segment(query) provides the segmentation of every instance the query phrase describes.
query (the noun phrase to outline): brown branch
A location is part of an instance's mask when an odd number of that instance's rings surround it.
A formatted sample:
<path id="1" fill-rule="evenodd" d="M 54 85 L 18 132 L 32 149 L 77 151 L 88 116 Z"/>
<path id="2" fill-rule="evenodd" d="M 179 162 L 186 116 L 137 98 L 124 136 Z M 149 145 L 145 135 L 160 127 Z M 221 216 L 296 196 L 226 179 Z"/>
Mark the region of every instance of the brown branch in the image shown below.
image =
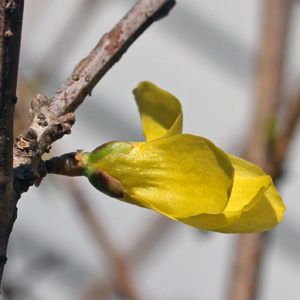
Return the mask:
<path id="1" fill-rule="evenodd" d="M 259 60 L 259 65 L 257 77 L 257 91 L 256 112 L 252 134 L 247 151 L 247 158 L 259 165 L 269 173 L 273 171 L 268 169 L 273 165 L 270 162 L 270 156 L 277 128 L 277 115 L 282 97 L 282 82 L 284 63 L 286 48 L 287 33 L 289 29 L 289 22 L 292 4 L 292 0 L 266 0 L 265 13 Z"/>
<path id="2" fill-rule="evenodd" d="M 278 164 L 274 159 L 276 144 L 276 140 L 280 103 L 282 99 L 282 84 L 283 70 L 286 47 L 286 43 L 292 5 L 292 0 L 267 0 L 265 6 L 265 21 L 262 38 L 259 65 L 257 93 L 256 116 L 254 127 L 247 154 L 247 159 L 259 165 L 276 180 L 283 160 Z M 255 299 L 256 295 L 257 287 L 265 233 L 259 233 L 250 235 L 240 235 L 238 243 L 234 272 L 231 287 L 229 300 L 246 300 Z"/>
<path id="3" fill-rule="evenodd" d="M 121 57 L 138 36 L 142 34 L 154 21 L 166 15 L 175 3 L 173 0 L 140 0 L 118 24 L 114 27 L 112 31 L 104 35 L 93 51 L 75 67 L 74 71 L 64 84 L 60 88 L 50 101 L 49 106 L 49 110 L 59 116 L 61 116 L 69 112 L 73 112 L 82 102 L 87 95 L 91 93 L 93 88 L 104 75 Z"/>
<path id="4" fill-rule="evenodd" d="M 258 281 L 259 271 L 261 260 L 263 248 L 263 241 L 265 233 L 258 233 L 256 234 L 246 234 L 238 236 L 238 241 L 236 253 L 233 278 L 231 284 L 230 297 L 229 295 L 228 300 L 251 300 L 256 298 L 256 293 Z"/>
<path id="5" fill-rule="evenodd" d="M 70 132 L 71 127 L 75 121 L 73 113 L 102 77 L 121 57 L 138 36 L 156 20 L 165 16 L 176 2 L 173 0 L 140 0 L 116 26 L 109 33 L 104 35 L 91 53 L 77 65 L 71 75 L 50 100 L 41 95 L 36 96 L 32 102 L 31 119 L 31 123 L 27 131 L 19 137 L 14 148 L 15 191 L 18 199 L 21 193 L 26 191 L 33 184 L 38 182 L 46 174 L 46 170 L 41 158 L 44 153 L 49 150 L 50 145 L 65 134 Z"/>
<path id="6" fill-rule="evenodd" d="M 297 83 L 297 87 L 295 93 L 289 101 L 286 101 L 285 109 L 285 113 L 282 119 L 282 127 L 276 138 L 274 145 L 274 149 L 273 160 L 275 168 L 273 172 L 276 177 L 280 177 L 282 172 L 282 166 L 287 154 L 291 144 L 293 136 L 297 128 L 298 122 L 300 118 L 300 90 Z"/>
<path id="7" fill-rule="evenodd" d="M 13 144 L 13 121 L 14 105 L 16 101 L 16 88 L 18 68 L 21 34 L 23 10 L 24 5 L 23 0 L 1 0 L 0 3 L 0 198 L 0 284 L 1 282 L 4 265 L 6 261 L 6 255 L 8 239 L 16 216 L 16 204 L 13 198 L 13 158 L 12 154 Z"/>

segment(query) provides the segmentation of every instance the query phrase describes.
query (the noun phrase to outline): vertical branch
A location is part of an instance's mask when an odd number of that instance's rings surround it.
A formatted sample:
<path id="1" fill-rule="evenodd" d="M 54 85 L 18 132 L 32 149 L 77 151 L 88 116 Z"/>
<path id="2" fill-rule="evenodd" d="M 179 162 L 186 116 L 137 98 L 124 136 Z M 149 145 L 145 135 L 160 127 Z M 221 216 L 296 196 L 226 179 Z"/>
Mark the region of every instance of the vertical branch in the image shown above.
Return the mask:
<path id="1" fill-rule="evenodd" d="M 276 118 L 280 103 L 282 99 L 282 82 L 287 35 L 292 4 L 292 0 L 265 0 L 263 27 L 258 65 L 256 111 L 253 129 L 246 155 L 249 160 L 261 166 L 267 173 L 271 172 L 272 161 L 271 157 L 274 138 L 277 128 Z"/>
<path id="2" fill-rule="evenodd" d="M 278 172 L 279 165 L 274 163 L 274 151 L 277 127 L 279 106 L 282 96 L 282 81 L 287 34 L 288 30 L 292 4 L 292 0 L 267 0 L 265 3 L 265 17 L 260 52 L 257 89 L 256 118 L 247 153 L 247 159 L 259 165 L 276 180 Z M 244 235 L 239 236 L 236 258 L 229 299 L 232 300 L 248 300 L 256 298 L 257 286 L 265 233 L 260 233 L 256 234 Z"/>
<path id="3" fill-rule="evenodd" d="M 16 88 L 18 67 L 20 46 L 21 32 L 24 0 L 0 0 L 0 198 L 0 284 L 1 282 L 4 265 L 6 261 L 6 253 L 8 240 L 16 215 L 16 205 L 13 200 L 12 189 L 13 191 L 13 164 L 12 160 L 13 138 L 13 119 L 14 105 L 16 101 Z"/>
<path id="4" fill-rule="evenodd" d="M 274 171 L 275 177 L 279 177 L 281 173 L 281 169 L 280 167 L 283 163 L 290 146 L 294 133 L 297 128 L 298 122 L 300 118 L 300 92 L 299 85 L 297 85 L 295 90 L 289 100 L 285 102 L 285 116 L 281 119 L 283 119 L 281 129 L 279 133 L 277 134 L 274 148 L 275 152 L 274 155 L 274 162 L 275 166 L 279 166 Z M 275 174 L 276 170 L 278 172 Z"/>

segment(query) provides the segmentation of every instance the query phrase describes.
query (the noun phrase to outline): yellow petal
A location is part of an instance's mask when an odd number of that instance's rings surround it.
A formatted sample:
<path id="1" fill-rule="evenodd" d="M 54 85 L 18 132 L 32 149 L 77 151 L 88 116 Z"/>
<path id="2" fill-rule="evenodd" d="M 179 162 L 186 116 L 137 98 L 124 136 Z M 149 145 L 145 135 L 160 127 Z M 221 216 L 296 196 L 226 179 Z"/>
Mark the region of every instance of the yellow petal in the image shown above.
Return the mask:
<path id="1" fill-rule="evenodd" d="M 285 206 L 271 179 L 270 178 L 270 183 L 267 189 L 259 199 L 255 199 L 244 207 L 242 214 L 238 221 L 232 225 L 217 229 L 217 231 L 227 233 L 235 232 L 236 233 L 252 233 L 271 229 L 279 223 L 283 218 L 283 214 L 285 210 Z M 261 168 L 251 163 L 231 155 L 228 155 L 235 169 L 236 178 L 243 178 L 250 177 L 255 178 L 255 176 L 259 177 L 264 173 Z"/>
<path id="2" fill-rule="evenodd" d="M 248 211 L 243 212 L 238 222 L 231 225 L 222 228 L 218 228 L 216 231 L 224 233 L 252 233 L 269 230 L 275 226 L 282 220 L 285 209 L 280 196 L 277 192 L 273 185 L 272 185 L 252 209 Z"/>
<path id="3" fill-rule="evenodd" d="M 228 157 L 232 163 L 235 170 L 235 178 L 239 178 L 239 180 L 243 179 L 258 178 L 262 176 L 266 176 L 262 169 L 254 164 L 242 159 L 229 154 L 228 153 Z M 269 186 L 264 195 L 266 196 L 272 207 L 274 207 L 277 217 L 279 223 L 282 219 L 284 215 L 282 215 L 285 210 L 285 206 L 272 181 L 271 177 L 267 176 L 270 178 L 270 182 Z M 244 211 L 248 211 L 255 205 L 255 201 L 248 204 L 244 209 Z"/>
<path id="4" fill-rule="evenodd" d="M 207 230 L 219 231 L 220 227 L 228 226 L 236 222 L 238 222 L 245 208 L 249 203 L 254 202 L 258 202 L 261 198 L 265 192 L 269 185 L 271 180 L 269 176 L 262 176 L 258 177 L 254 177 L 249 180 L 240 180 L 235 178 L 231 194 L 227 205 L 223 212 L 216 214 L 201 214 L 187 218 L 177 219 L 179 221 L 192 226 L 200 229 Z"/>
<path id="5" fill-rule="evenodd" d="M 260 199 L 265 192 L 269 187 L 272 181 L 270 176 L 266 175 L 257 176 L 253 177 L 238 177 L 235 172 L 233 187 L 227 207 L 225 209 L 224 213 L 228 212 L 239 211 L 243 211 L 250 210 Z"/>
<path id="6" fill-rule="evenodd" d="M 182 135 L 182 112 L 180 102 L 172 95 L 149 82 L 143 82 L 133 91 L 140 112 L 146 143 L 135 143 L 113 142 L 103 146 L 90 153 L 83 154 L 87 169 L 86 175 L 95 187 L 122 200 L 137 205 L 155 210 L 171 218 L 200 229 L 228 233 L 249 233 L 267 230 L 272 228 L 282 220 L 285 207 L 272 182 L 271 177 L 265 174 L 260 168 L 253 164 L 224 152 L 207 139 L 190 135 Z"/>
<path id="7" fill-rule="evenodd" d="M 178 134 L 182 133 L 182 111 L 180 102 L 171 94 L 159 88 L 150 82 L 141 82 L 133 92 L 140 112 L 144 134 L 147 141 Z"/>
<path id="8" fill-rule="evenodd" d="M 271 177 L 266 175 L 259 167 L 251 163 L 231 155 L 228 155 L 235 169 L 234 183 L 228 204 L 223 213 L 215 214 L 202 214 L 195 216 L 177 220 L 184 223 L 201 229 L 226 233 L 251 233 L 263 231 L 271 229 L 282 220 L 285 207 L 280 196 L 273 185 Z"/>
<path id="9" fill-rule="evenodd" d="M 131 203 L 150 208 L 166 215 L 171 218 L 184 218 L 202 213 L 216 214 L 222 212 L 227 205 L 233 181 L 233 168 L 226 154 L 207 139 L 190 135 L 176 135 L 171 137 L 155 140 L 144 143 L 135 143 L 136 147 L 127 155 L 123 154 L 111 155 L 100 160 L 91 166 L 105 172 L 120 181 L 125 190 L 125 197 L 121 199 Z"/>

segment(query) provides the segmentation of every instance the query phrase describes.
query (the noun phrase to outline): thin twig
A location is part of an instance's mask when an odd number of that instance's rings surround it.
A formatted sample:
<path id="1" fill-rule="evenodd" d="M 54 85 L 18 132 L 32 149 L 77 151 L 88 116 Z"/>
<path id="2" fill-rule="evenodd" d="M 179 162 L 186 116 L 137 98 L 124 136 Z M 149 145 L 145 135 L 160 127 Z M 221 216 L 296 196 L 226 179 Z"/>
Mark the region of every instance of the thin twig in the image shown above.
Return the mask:
<path id="1" fill-rule="evenodd" d="M 274 162 L 275 144 L 278 125 L 278 117 L 280 106 L 280 101 L 282 101 L 282 84 L 283 70 L 286 47 L 286 43 L 292 5 L 292 0 L 267 0 L 265 8 L 265 22 L 261 46 L 258 77 L 257 98 L 255 122 L 246 158 L 259 165 L 276 180 L 279 173 L 280 165 Z M 250 300 L 256 298 L 259 273 L 265 233 L 259 233 L 250 235 L 243 235 L 239 237 L 238 245 L 234 270 L 229 299 L 232 300 Z"/>
<path id="2" fill-rule="evenodd" d="M 8 239 L 16 216 L 16 204 L 13 198 L 13 158 L 12 154 L 13 144 L 13 121 L 14 105 L 16 102 L 16 88 L 18 69 L 20 46 L 24 0 L 18 0 L 13 1 L 5 0 L 1 0 L 0 3 L 0 198 L 0 285 L 2 277 L 4 265 L 6 261 L 6 255 Z"/>
<path id="3" fill-rule="evenodd" d="M 46 175 L 46 170 L 40 157 L 47 151 L 53 142 L 69 132 L 75 120 L 73 113 L 91 91 L 97 83 L 104 75 L 121 57 L 138 36 L 144 32 L 154 21 L 164 17 L 175 4 L 175 0 L 140 0 L 116 26 L 109 33 L 104 35 L 91 53 L 76 66 L 72 74 L 49 101 L 45 96 L 37 95 L 32 102 L 31 121 L 30 125 L 27 131 L 18 138 L 14 150 L 15 190 L 17 198 L 31 186 L 35 183 L 39 183 L 42 177 Z"/>

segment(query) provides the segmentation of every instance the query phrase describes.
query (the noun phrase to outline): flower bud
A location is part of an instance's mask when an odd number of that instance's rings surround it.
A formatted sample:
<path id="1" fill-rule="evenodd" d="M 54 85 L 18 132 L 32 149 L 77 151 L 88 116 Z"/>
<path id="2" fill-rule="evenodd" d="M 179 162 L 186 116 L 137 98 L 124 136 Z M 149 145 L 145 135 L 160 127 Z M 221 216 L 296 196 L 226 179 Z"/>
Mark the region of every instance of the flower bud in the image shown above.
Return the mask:
<path id="1" fill-rule="evenodd" d="M 121 141 L 116 141 L 114 142 L 110 142 L 102 145 L 93 150 L 92 152 L 88 153 L 83 153 L 83 157 L 84 161 L 88 164 L 95 164 L 100 160 L 110 155 L 123 154 L 129 154 L 133 148 L 134 147 L 133 143 Z"/>

